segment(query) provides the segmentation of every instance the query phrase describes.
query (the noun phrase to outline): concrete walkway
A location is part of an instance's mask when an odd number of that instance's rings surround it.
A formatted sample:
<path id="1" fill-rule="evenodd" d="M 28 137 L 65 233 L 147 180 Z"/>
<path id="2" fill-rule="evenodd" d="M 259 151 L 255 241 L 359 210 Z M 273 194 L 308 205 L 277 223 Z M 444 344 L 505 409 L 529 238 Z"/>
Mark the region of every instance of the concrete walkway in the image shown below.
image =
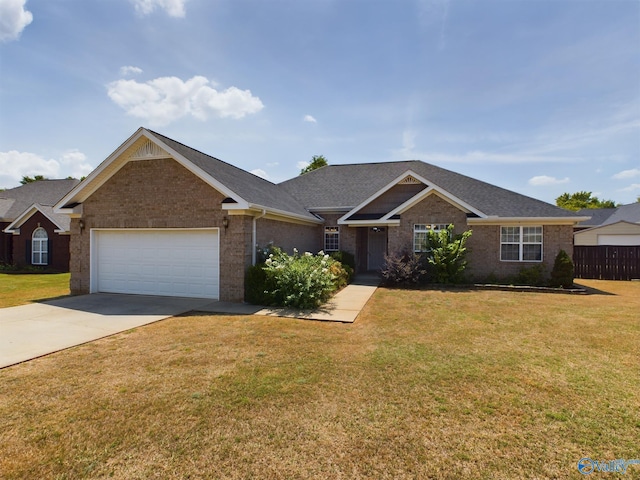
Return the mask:
<path id="1" fill-rule="evenodd" d="M 347 323 L 353 323 L 365 305 L 371 297 L 379 284 L 379 278 L 372 276 L 359 276 L 350 284 L 339 292 L 326 304 L 314 310 L 302 310 L 287 308 L 266 307 L 244 304 L 225 302 L 215 302 L 198 309 L 199 311 L 222 314 L 239 315 L 257 315 L 277 317 L 296 318 L 310 320 L 329 321 Z"/>
<path id="2" fill-rule="evenodd" d="M 257 315 L 352 323 L 377 288 L 378 279 L 363 277 L 341 290 L 327 304 L 316 310 L 302 311 L 293 309 L 273 308 L 226 302 L 213 302 L 209 299 L 112 294 L 104 293 L 66 297 L 50 301 L 0 309 L 0 369 L 9 366 L 151 323 L 190 311 L 197 311 L 231 315 Z"/>

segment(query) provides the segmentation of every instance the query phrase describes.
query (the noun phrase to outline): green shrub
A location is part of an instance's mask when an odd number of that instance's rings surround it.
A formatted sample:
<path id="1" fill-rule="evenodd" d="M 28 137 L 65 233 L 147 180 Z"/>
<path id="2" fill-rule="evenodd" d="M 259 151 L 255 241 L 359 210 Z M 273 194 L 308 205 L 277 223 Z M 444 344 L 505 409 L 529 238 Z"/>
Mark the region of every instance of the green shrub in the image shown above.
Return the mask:
<path id="1" fill-rule="evenodd" d="M 267 275 L 264 269 L 265 263 L 258 263 L 247 270 L 245 277 L 245 301 L 252 304 L 259 305 L 268 305 L 271 301 L 268 292 L 270 289 L 267 283 Z"/>
<path id="2" fill-rule="evenodd" d="M 571 288 L 573 284 L 574 274 L 574 265 L 571 258 L 569 256 L 564 250 L 560 250 L 555 259 L 553 268 L 551 274 L 550 285 L 554 287 Z"/>
<path id="3" fill-rule="evenodd" d="M 339 262 L 344 266 L 348 266 L 353 270 L 355 270 L 355 256 L 349 252 L 341 251 L 335 251 L 330 253 L 331 258 Z"/>
<path id="4" fill-rule="evenodd" d="M 517 275 L 509 279 L 509 283 L 516 285 L 533 286 L 544 286 L 548 284 L 545 267 L 541 264 L 530 267 L 523 267 Z"/>
<path id="5" fill-rule="evenodd" d="M 263 265 L 250 268 L 247 274 L 247 301 L 268 305 L 293 307 L 298 308 L 314 308 L 327 301 L 335 290 L 347 284 L 349 273 L 341 264 L 322 252 L 315 255 L 308 252 L 300 256 L 294 248 L 294 255 L 290 256 L 277 247 L 272 247 L 268 257 Z"/>
<path id="6" fill-rule="evenodd" d="M 438 231 L 428 230 L 426 242 L 423 248 L 426 252 L 426 259 L 429 266 L 428 271 L 433 282 L 445 284 L 450 283 L 460 283 L 463 279 L 463 274 L 467 264 L 466 257 L 467 249 L 465 245 L 472 233 L 470 229 L 458 235 L 453 234 L 454 225 L 450 225 L 446 228 Z"/>
<path id="7" fill-rule="evenodd" d="M 417 285 L 426 281 L 427 277 L 426 261 L 423 256 L 413 253 L 402 253 L 396 252 L 384 256 L 384 263 L 381 272 L 384 283 L 388 285 L 405 285 L 403 286 Z"/>

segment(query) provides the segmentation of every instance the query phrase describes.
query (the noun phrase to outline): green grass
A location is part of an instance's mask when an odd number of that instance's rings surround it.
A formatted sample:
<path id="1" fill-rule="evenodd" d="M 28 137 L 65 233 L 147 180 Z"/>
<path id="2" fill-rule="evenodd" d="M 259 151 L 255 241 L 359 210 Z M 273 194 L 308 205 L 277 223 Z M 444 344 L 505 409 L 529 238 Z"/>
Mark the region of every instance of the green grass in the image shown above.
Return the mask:
<path id="1" fill-rule="evenodd" d="M 0 308 L 9 307 L 62 296 L 70 294 L 69 285 L 70 273 L 56 274 L 12 274 L 0 273 Z"/>
<path id="2" fill-rule="evenodd" d="M 3 478 L 363 478 L 507 479 L 518 478 L 583 478 L 575 466 L 582 457 L 604 460 L 639 458 L 640 430 L 638 348 L 640 341 L 640 282 L 584 282 L 600 291 L 588 296 L 488 291 L 402 291 L 379 288 L 355 324 L 339 324 L 250 316 L 189 315 L 177 317 L 0 371 L 0 470 Z M 640 466 L 629 466 L 628 478 L 640 477 Z"/>

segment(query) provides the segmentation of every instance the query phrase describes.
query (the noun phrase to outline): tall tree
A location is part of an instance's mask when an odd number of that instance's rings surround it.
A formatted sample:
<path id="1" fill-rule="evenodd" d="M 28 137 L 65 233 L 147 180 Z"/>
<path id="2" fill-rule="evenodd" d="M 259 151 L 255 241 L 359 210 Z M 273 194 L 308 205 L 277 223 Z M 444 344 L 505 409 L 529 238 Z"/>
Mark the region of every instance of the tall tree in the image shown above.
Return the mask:
<path id="1" fill-rule="evenodd" d="M 314 155 L 312 158 L 311 163 L 301 170 L 300 175 L 304 174 L 322 167 L 328 166 L 328 162 L 324 156 L 320 155 Z"/>
<path id="2" fill-rule="evenodd" d="M 592 192 L 581 191 L 572 194 L 564 193 L 556 198 L 556 205 L 566 209 L 576 211 L 587 208 L 591 209 L 602 208 L 614 208 L 617 206 L 615 202 L 611 200 L 601 200 L 596 197 L 592 196 Z"/>
<path id="3" fill-rule="evenodd" d="M 42 175 L 34 175 L 33 177 L 25 176 L 23 176 L 22 180 L 19 182 L 23 185 L 27 184 L 28 183 L 32 183 L 37 181 L 46 180 L 46 178 Z"/>

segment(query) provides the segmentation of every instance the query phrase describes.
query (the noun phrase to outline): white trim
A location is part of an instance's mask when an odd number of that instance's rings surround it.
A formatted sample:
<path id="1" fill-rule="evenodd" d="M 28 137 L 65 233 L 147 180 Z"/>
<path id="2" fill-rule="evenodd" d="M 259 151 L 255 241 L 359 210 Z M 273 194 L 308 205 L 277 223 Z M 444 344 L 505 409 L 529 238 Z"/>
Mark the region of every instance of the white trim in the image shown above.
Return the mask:
<path id="1" fill-rule="evenodd" d="M 544 260 L 544 226 L 540 224 L 536 225 L 502 225 L 499 233 L 500 237 L 499 246 L 500 244 L 499 253 L 499 261 L 509 263 L 542 263 Z M 502 259 L 502 245 L 515 245 L 517 242 L 502 242 L 502 228 L 519 228 L 519 239 L 517 243 L 518 247 L 518 254 L 519 258 L 516 260 Z M 524 245 L 540 245 L 540 260 L 523 259 Z M 524 242 L 523 228 L 540 228 L 541 242 Z"/>
<path id="2" fill-rule="evenodd" d="M 38 211 L 48 219 L 57 229 L 53 231 L 60 234 L 68 232 L 46 213 L 42 210 L 40 205 L 36 203 L 32 205 L 28 208 L 17 218 L 9 225 L 2 232 L 9 233 L 15 235 L 19 235 L 21 226 Z"/>
<path id="3" fill-rule="evenodd" d="M 433 184 L 432 184 L 384 216 L 383 219 L 387 219 L 395 215 L 400 214 L 416 205 L 430 195 L 436 195 L 450 204 L 466 213 L 472 213 L 484 218 L 486 215 L 460 199 L 441 188 Z"/>
<path id="4" fill-rule="evenodd" d="M 492 216 L 485 218 L 467 218 L 467 223 L 470 225 L 478 224 L 476 225 L 499 226 L 505 225 L 512 226 L 525 225 L 529 226 L 544 225 L 573 225 L 591 217 L 504 217 Z"/>
<path id="5" fill-rule="evenodd" d="M 89 233 L 90 235 L 90 268 L 89 293 L 98 293 L 98 270 L 97 265 L 98 259 L 97 250 L 99 246 L 96 238 L 96 234 L 106 231 L 119 232 L 132 232 L 141 231 L 146 232 L 165 231 L 176 232 L 213 231 L 217 232 L 216 239 L 216 243 L 215 247 L 218 253 L 218 267 L 216 272 L 218 288 L 217 296 L 220 297 L 220 277 L 221 253 L 220 249 L 221 231 L 220 227 L 201 227 L 197 228 L 91 228 Z"/>
<path id="6" fill-rule="evenodd" d="M 355 214 L 361 209 L 386 192 L 397 185 L 400 185 L 406 178 L 411 177 L 427 187 L 412 197 L 380 218 L 377 223 L 382 225 L 391 220 L 391 217 L 401 213 L 412 207 L 421 201 L 429 195 L 436 194 L 441 198 L 454 206 L 467 213 L 472 213 L 484 218 L 487 217 L 484 213 L 420 175 L 409 169 L 379 190 L 357 206 L 338 219 L 338 225 L 351 224 L 361 224 L 356 220 L 348 220 L 349 217 Z M 371 224 L 370 219 L 367 223 Z"/>

